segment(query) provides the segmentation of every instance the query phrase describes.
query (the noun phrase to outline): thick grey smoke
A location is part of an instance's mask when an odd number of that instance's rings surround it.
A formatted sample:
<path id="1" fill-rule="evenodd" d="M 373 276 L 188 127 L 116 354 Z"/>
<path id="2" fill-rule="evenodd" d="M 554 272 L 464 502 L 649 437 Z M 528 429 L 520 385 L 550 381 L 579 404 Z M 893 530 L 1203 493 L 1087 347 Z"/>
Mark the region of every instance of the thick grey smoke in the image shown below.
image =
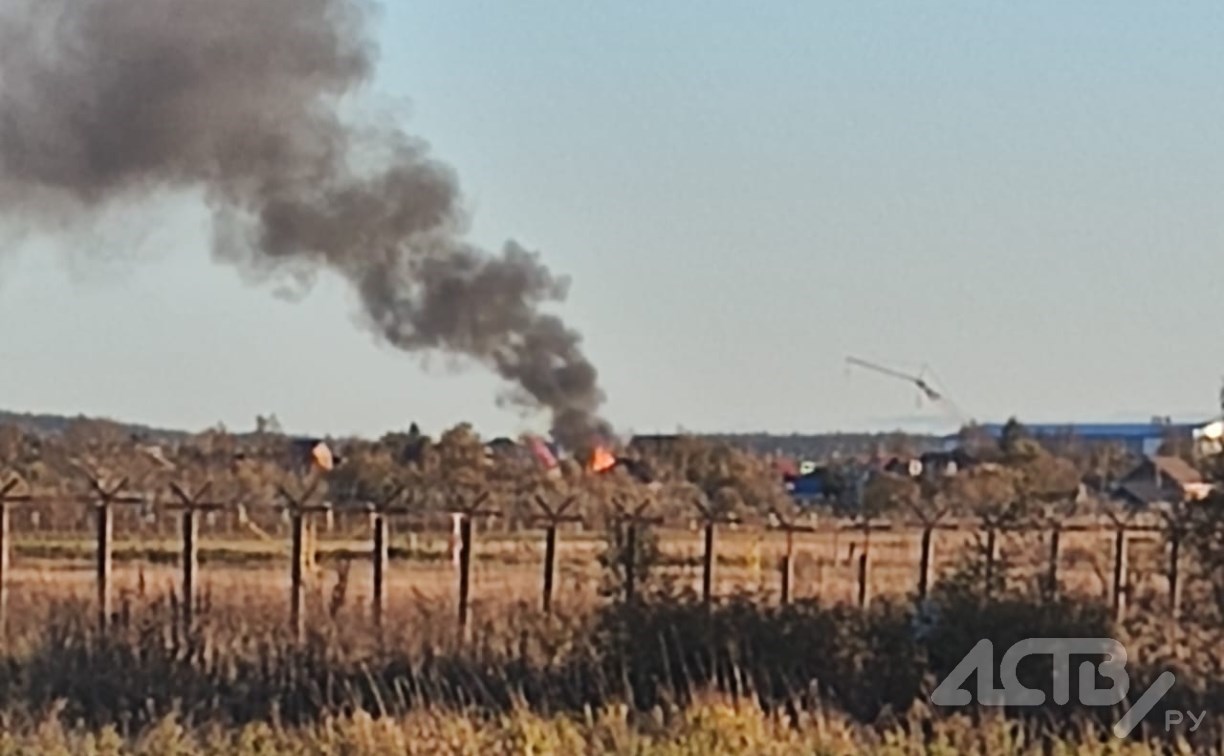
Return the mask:
<path id="1" fill-rule="evenodd" d="M 55 223 L 166 191 L 201 189 L 214 215 L 216 255 L 254 270 L 334 271 L 353 283 L 372 328 L 402 350 L 437 350 L 470 356 L 492 367 L 514 386 L 515 398 L 550 410 L 557 439 L 574 447 L 607 430 L 597 414 L 603 400 L 595 368 L 582 353 L 580 335 L 540 307 L 565 297 L 566 282 L 550 273 L 536 256 L 511 243 L 496 255 L 463 242 L 463 215 L 455 176 L 395 125 L 356 124 L 340 115 L 342 99 L 369 81 L 376 52 L 367 31 L 372 7 L 362 0 L 4 0 L 0 5 L 0 212 Z"/>

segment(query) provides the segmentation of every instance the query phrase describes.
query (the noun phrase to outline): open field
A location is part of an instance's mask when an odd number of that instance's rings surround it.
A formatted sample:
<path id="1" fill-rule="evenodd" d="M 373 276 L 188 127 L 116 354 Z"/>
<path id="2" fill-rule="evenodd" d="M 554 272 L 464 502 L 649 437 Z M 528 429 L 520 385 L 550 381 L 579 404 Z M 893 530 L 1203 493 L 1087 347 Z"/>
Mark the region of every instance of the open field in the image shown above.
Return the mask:
<path id="1" fill-rule="evenodd" d="M 463 630 L 457 620 L 459 574 L 446 530 L 406 530 L 390 535 L 382 625 L 373 620 L 372 542 L 359 523 L 318 534 L 316 559 L 304 575 L 304 637 L 291 632 L 290 540 L 279 530 L 265 539 L 207 532 L 198 542 L 197 612 L 190 628 L 181 623 L 182 543 L 172 530 L 116 530 L 109 584 L 113 613 L 101 633 L 97 623 L 97 543 L 85 533 L 50 533 L 17 527 L 9 544 L 7 623 L 0 691 L 8 735 L 0 739 L 0 752 L 219 753 L 636 753 L 649 754 L 1046 752 L 1102 743 L 1102 718 L 1077 713 L 1058 733 L 1040 722 L 1030 732 L 976 710 L 966 717 L 926 712 L 923 678 L 937 665 L 964 654 L 963 639 L 1020 633 L 1034 637 L 1097 637 L 1108 628 L 1115 532 L 1072 528 L 1060 536 L 1060 599 L 1002 597 L 997 606 L 948 604 L 954 618 L 929 640 L 913 636 L 910 596 L 917 588 L 923 531 L 912 527 L 866 531 L 829 522 L 792 535 L 793 605 L 779 606 L 787 534 L 758 527 L 719 526 L 714 543 L 714 607 L 700 603 L 705 538 L 700 528 L 653 528 L 660 555 L 641 591 L 664 590 L 660 597 L 626 605 L 600 593 L 611 576 L 599 561 L 607 547 L 602 532 L 560 532 L 552 614 L 540 612 L 544 533 L 477 529 L 472 547 L 470 611 Z M 1135 532 L 1127 549 L 1129 596 L 1155 598 L 1134 615 L 1146 619 L 1167 593 L 1165 544 L 1158 533 Z M 1047 532 L 997 533 L 995 566 L 1011 585 L 1034 585 L 1048 570 Z M 934 531 L 932 585 L 981 554 L 982 533 L 968 529 Z M 1113 753 L 1151 753 L 1153 745 L 1139 740 L 1109 745 Z M 868 554 L 868 607 L 858 607 L 863 553 Z M 1176 705 L 1203 706 L 1197 682 Z"/>

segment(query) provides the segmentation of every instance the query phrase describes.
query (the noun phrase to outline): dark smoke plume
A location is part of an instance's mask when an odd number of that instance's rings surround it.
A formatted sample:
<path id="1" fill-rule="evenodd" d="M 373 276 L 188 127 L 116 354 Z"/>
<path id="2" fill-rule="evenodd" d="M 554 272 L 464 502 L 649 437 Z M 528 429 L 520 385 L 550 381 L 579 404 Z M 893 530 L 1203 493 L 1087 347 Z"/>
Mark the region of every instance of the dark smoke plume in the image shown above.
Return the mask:
<path id="1" fill-rule="evenodd" d="M 217 256 L 259 272 L 282 270 L 307 275 L 322 268 L 340 274 L 355 286 L 371 327 L 401 350 L 441 350 L 476 358 L 513 384 L 516 399 L 550 410 L 557 440 L 574 447 L 607 430 L 597 414 L 603 400 L 595 369 L 582 352 L 580 335 L 540 307 L 564 298 L 567 286 L 530 253 L 510 242 L 496 255 L 463 242 L 464 220 L 455 177 L 419 143 L 393 125 L 376 128 L 344 119 L 341 100 L 370 80 L 376 51 L 367 30 L 373 8 L 362 0 L 1 0 L 0 5 L 0 210 L 13 217 L 56 223 L 170 190 L 202 190 L 213 214 Z"/>

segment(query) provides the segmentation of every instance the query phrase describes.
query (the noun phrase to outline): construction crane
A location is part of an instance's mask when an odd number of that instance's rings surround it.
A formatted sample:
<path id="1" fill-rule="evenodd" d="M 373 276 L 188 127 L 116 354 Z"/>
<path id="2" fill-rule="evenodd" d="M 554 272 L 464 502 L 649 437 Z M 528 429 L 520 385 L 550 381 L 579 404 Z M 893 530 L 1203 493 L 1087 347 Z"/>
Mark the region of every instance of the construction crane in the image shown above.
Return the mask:
<path id="1" fill-rule="evenodd" d="M 941 405 L 947 409 L 957 422 L 963 422 L 964 418 L 962 414 L 955 404 L 942 393 L 933 388 L 921 375 L 913 375 L 851 356 L 846 358 L 847 364 L 866 369 L 876 373 L 906 381 L 917 387 L 923 396 L 932 403 Z"/>

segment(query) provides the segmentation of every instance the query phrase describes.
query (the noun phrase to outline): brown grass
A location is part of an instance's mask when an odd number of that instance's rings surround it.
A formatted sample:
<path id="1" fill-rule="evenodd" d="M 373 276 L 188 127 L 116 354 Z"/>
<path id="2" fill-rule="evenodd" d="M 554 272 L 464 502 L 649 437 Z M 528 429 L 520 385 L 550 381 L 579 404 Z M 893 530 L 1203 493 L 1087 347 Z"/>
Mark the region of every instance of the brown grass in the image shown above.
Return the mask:
<path id="1" fill-rule="evenodd" d="M 540 533 L 478 533 L 473 566 L 472 621 L 467 640 L 456 633 L 456 577 L 445 532 L 394 534 L 384 627 L 380 632 L 371 621 L 369 543 L 351 532 L 324 535 L 323 556 L 308 585 L 307 612 L 312 638 L 305 648 L 285 639 L 289 592 L 287 545 L 252 539 L 206 537 L 200 579 L 200 659 L 180 643 L 170 604 L 179 586 L 175 539 L 119 532 L 113 589 L 118 620 L 96 647 L 65 631 L 64 603 L 80 614 L 88 638 L 95 589 L 90 540 L 80 537 L 35 538 L 23 533 L 13 552 L 7 651 L 21 673 L 5 684 L 20 692 L 49 673 L 91 719 L 87 729 L 106 724 L 108 697 L 73 687 L 84 678 L 86 688 L 130 674 L 122 690 L 138 692 L 124 711 L 142 711 L 143 701 L 179 700 L 178 674 L 195 683 L 195 704 L 213 712 L 212 697 L 240 692 L 260 662 L 271 658 L 271 671 L 260 677 L 254 702 L 277 695 L 306 712 L 295 691 L 325 690 L 333 678 L 362 681 L 367 665 L 388 680 L 399 680 L 407 666 L 442 658 L 431 679 L 482 694 L 488 681 L 529 679 L 570 679 L 552 666 L 556 660 L 586 659 L 602 673 L 607 652 L 627 652 L 626 663 L 651 673 L 672 668 L 670 661 L 697 652 L 707 634 L 754 646 L 756 671 L 822 664 L 824 658 L 842 659 L 821 678 L 839 690 L 835 698 L 857 711 L 896 685 L 913 690 L 903 670 L 919 673 L 922 662 L 908 654 L 906 617 L 879 601 L 867 612 L 810 606 L 771 611 L 759 608 L 777 602 L 779 578 L 776 566 L 786 547 L 784 534 L 749 528 L 722 528 L 717 539 L 716 591 L 721 595 L 747 594 L 755 605 L 709 607 L 666 599 L 640 616 L 631 612 L 621 618 L 632 639 L 622 647 L 591 627 L 590 620 L 607 601 L 600 596 L 602 540 L 591 533 L 566 533 L 560 543 L 555 617 L 543 618 L 538 611 L 544 543 Z M 910 530 L 871 533 L 833 531 L 796 535 L 796 598 L 819 597 L 826 606 L 855 601 L 858 556 L 866 547 L 872 558 L 871 591 L 875 597 L 905 595 L 917 585 L 919 532 Z M 1111 533 L 1065 533 L 1061 571 L 1065 591 L 1101 598 L 1111 585 Z M 664 579 L 695 593 L 700 583 L 701 532 L 669 528 L 659 533 Z M 1007 534 L 999 539 L 1000 560 L 1012 582 L 1032 581 L 1045 572 L 1046 543 L 1040 534 Z M 1131 557 L 1139 592 L 1160 593 L 1160 543 L 1135 543 Z M 936 539 L 936 575 L 949 572 L 977 547 L 971 532 L 939 532 Z M 474 752 L 477 730 L 500 738 L 498 726 L 460 709 L 439 715 L 456 733 L 465 752 Z M 731 752 L 765 752 L 785 742 L 798 753 L 821 744 L 783 728 Z M 856 734 L 841 747 L 879 748 L 891 725 L 854 713 Z M 654 751 L 639 744 L 636 752 L 717 752 L 686 730 Z M 309 730 L 282 730 L 287 752 L 308 752 L 320 735 Z M 1008 631 L 1035 614 L 1026 606 L 1005 608 L 999 626 Z M 545 695 L 545 706 L 515 716 L 537 728 L 562 726 L 536 717 L 553 710 Z M 541 745 L 533 752 L 602 752 L 597 744 Z M 934 745 L 894 728 L 904 753 Z M 590 658 L 566 648 L 593 642 L 601 644 Z M 325 714 L 350 712 L 342 705 L 329 704 Z M 701 705 L 678 717 L 705 717 Z M 679 646 L 665 653 L 657 647 L 672 638 Z M 165 714 L 150 708 L 147 726 Z M 40 715 L 49 697 L 30 704 Z M 625 736 L 637 738 L 649 731 L 634 727 Z M 246 729 L 221 729 L 221 740 Z M 60 730 L 51 739 L 83 737 Z M 228 663 L 257 665 L 229 672 Z M 757 722 L 754 714 L 731 729 Z M 1061 606 L 1049 615 L 1061 620 Z"/>

